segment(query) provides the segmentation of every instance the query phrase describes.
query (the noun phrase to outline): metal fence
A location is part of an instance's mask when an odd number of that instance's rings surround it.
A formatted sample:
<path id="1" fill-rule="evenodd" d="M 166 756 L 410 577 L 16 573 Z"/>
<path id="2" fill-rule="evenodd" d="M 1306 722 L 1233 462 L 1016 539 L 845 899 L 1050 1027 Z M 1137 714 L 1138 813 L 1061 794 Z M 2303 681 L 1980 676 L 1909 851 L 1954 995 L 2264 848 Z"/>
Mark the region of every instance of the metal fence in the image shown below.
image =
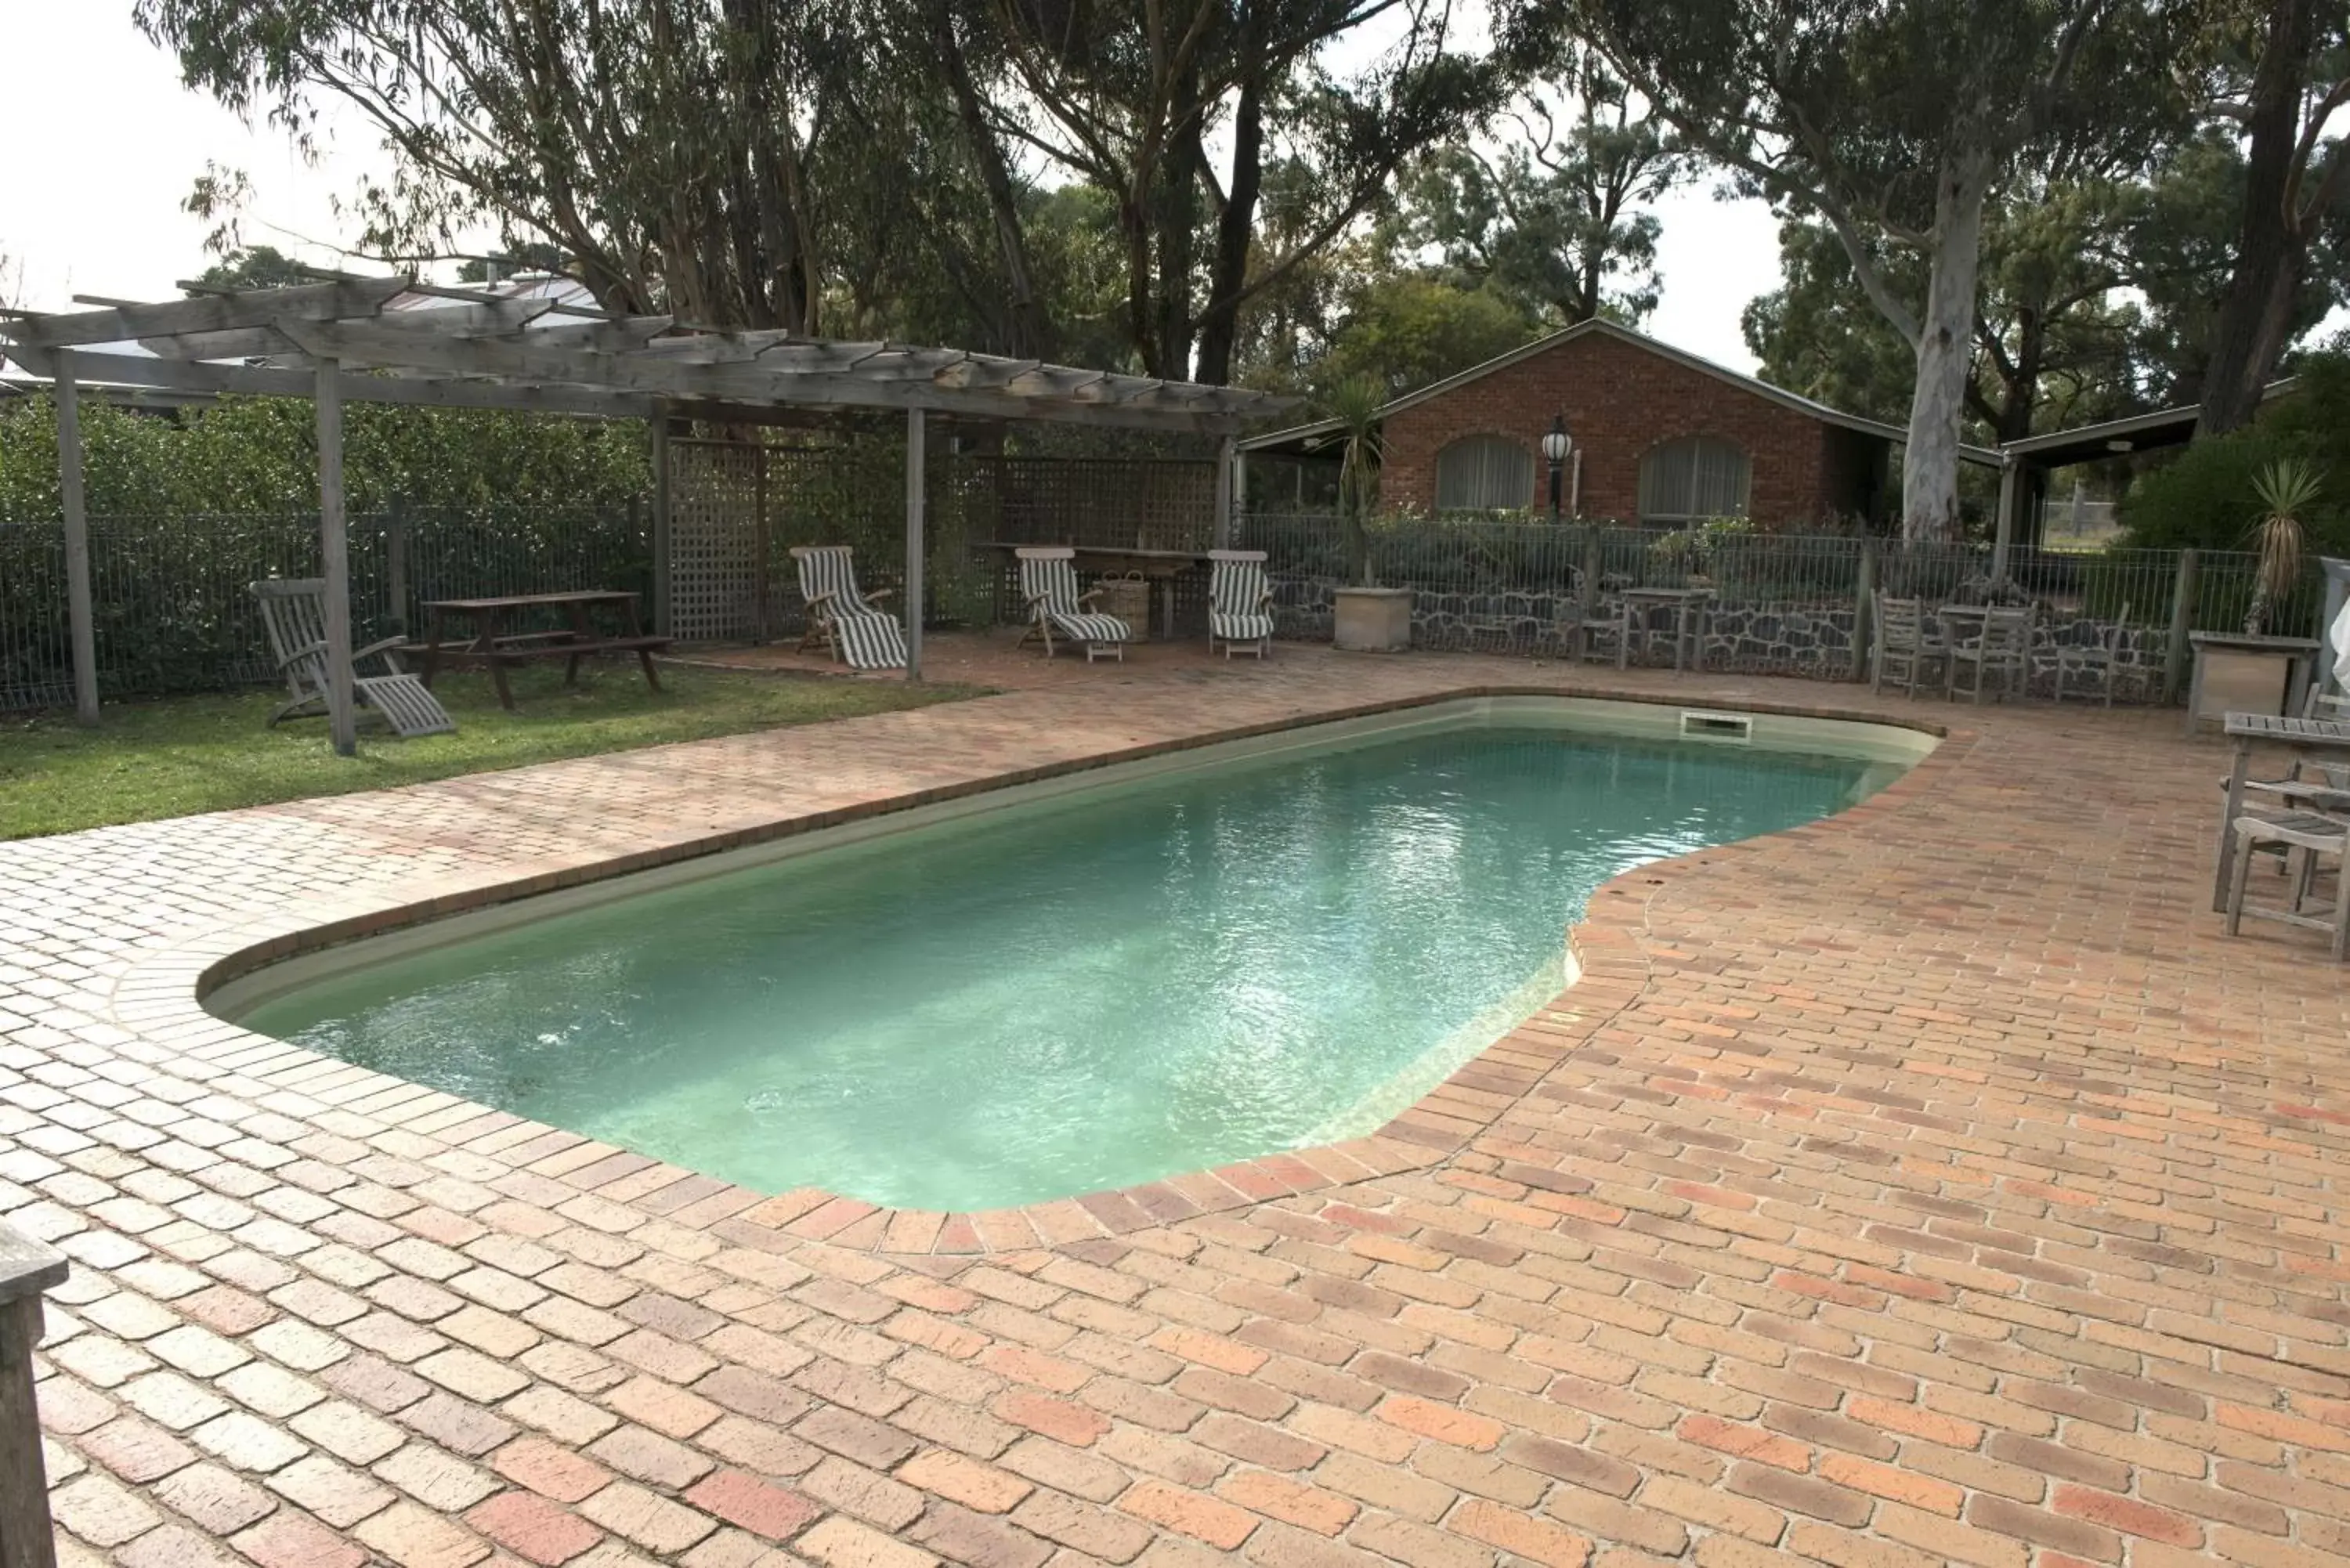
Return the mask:
<path id="1" fill-rule="evenodd" d="M 99 686 L 109 700 L 251 685 L 275 679 L 250 582 L 263 577 L 315 576 L 320 571 L 316 514 L 96 515 L 88 521 Z M 637 506 L 566 513 L 421 510 L 354 514 L 348 521 L 355 635 L 362 643 L 417 627 L 418 606 L 431 599 L 598 587 L 650 592 L 652 557 L 648 507 Z M 73 699 L 64 545 L 61 524 L 0 522 L 0 711 L 70 705 Z"/>
<path id="2" fill-rule="evenodd" d="M 1382 585 L 1409 588 L 1430 605 L 1428 630 L 1484 629 L 1481 645 L 1538 647 L 1553 641 L 1545 620 L 1573 598 L 1596 604 L 1623 587 L 1711 587 L 1718 609 L 1840 615 L 1849 635 L 1866 572 L 1880 591 L 1937 603 L 2028 596 L 2051 623 L 2122 627 L 2154 637 L 2175 630 L 2240 630 L 2256 589 L 2257 556 L 2251 552 L 2197 551 L 2192 571 L 2182 571 L 2182 552 L 2149 550 L 2014 550 L 2001 587 L 1991 582 L 1991 548 L 1981 545 L 1917 545 L 1857 536 L 1611 528 L 1480 518 L 1381 520 L 1368 528 L 1372 576 Z M 1316 635 L 1329 588 L 1348 580 L 1344 524 L 1330 513 L 1258 513 L 1237 520 L 1235 544 L 1267 551 L 1289 634 Z M 2268 615 L 2266 629 L 2275 635 L 2316 637 L 2324 579 L 2314 560 Z M 1454 635 L 1426 638 L 1439 644 L 1461 640 Z"/>

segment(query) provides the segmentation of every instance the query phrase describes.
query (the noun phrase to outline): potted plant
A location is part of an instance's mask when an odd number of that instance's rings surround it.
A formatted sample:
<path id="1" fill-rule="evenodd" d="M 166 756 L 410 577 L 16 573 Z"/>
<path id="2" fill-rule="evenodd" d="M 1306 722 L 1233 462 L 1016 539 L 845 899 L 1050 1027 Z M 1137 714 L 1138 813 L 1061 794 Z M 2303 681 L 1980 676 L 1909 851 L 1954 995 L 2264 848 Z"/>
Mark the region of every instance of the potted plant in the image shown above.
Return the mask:
<path id="1" fill-rule="evenodd" d="M 2323 483 L 2315 466 L 2303 457 L 2276 460 L 2263 465 L 2253 479 L 2254 493 L 2265 510 L 2251 530 L 2258 553 L 2255 589 L 2242 626 L 2248 638 L 2265 634 L 2268 616 L 2275 602 L 2290 592 L 2301 568 L 2307 539 L 2301 516 L 2318 497 Z"/>
<path id="2" fill-rule="evenodd" d="M 1347 545 L 1348 582 L 1334 591 L 1334 645 L 1342 650 L 1399 651 L 1409 645 L 1411 591 L 1377 586 L 1367 520 L 1377 496 L 1379 458 L 1378 421 L 1387 396 L 1384 385 L 1375 378 L 1362 377 L 1340 383 L 1326 399 L 1326 405 L 1339 426 L 1340 455 L 1338 505 Z"/>
<path id="3" fill-rule="evenodd" d="M 2262 510 L 2249 535 L 2258 552 L 2253 591 L 2240 633 L 2190 632 L 2196 662 L 2189 696 L 2190 725 L 2233 712 L 2280 714 L 2292 711 L 2298 698 L 2295 682 L 2314 647 L 2308 639 L 2271 635 L 2268 623 L 2276 606 L 2291 592 L 2302 570 L 2307 543 L 2303 516 L 2320 496 L 2324 480 L 2319 467 L 2303 456 L 2264 462 L 2252 477 L 2252 490 Z"/>

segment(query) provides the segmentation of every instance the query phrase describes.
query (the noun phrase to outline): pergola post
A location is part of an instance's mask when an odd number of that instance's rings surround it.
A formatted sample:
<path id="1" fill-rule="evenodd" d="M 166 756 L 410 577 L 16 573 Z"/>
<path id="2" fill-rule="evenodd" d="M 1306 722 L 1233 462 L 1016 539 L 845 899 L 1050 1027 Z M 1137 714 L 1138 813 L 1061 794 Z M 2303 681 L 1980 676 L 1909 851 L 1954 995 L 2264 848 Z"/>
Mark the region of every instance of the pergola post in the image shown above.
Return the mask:
<path id="1" fill-rule="evenodd" d="M 653 493 L 651 526 L 652 573 L 651 626 L 657 634 L 671 635 L 672 619 L 671 505 L 672 474 L 669 405 L 666 400 L 658 403 L 650 423 Z"/>
<path id="2" fill-rule="evenodd" d="M 99 722 L 99 702 L 95 649 L 93 599 L 78 408 L 78 389 L 71 353 L 59 351 L 56 358 L 55 389 L 61 503 L 66 556 L 70 651 L 78 723 L 92 727 Z"/>
<path id="3" fill-rule="evenodd" d="M 925 412 L 920 406 L 908 410 L 906 446 L 906 565 L 903 599 L 907 649 L 906 680 L 920 681 L 925 553 L 925 501 L 926 497 Z"/>
<path id="4" fill-rule="evenodd" d="M 1235 438 L 1227 432 L 1219 442 L 1216 473 L 1212 544 L 1216 549 L 1231 548 L 1236 487 L 1237 450 Z"/>
<path id="5" fill-rule="evenodd" d="M 315 402 L 318 454 L 320 538 L 325 590 L 324 619 L 330 727 L 333 748 L 339 755 L 353 756 L 358 749 L 351 653 L 350 590 L 342 451 L 343 420 L 338 361 L 324 357 L 317 364 Z"/>

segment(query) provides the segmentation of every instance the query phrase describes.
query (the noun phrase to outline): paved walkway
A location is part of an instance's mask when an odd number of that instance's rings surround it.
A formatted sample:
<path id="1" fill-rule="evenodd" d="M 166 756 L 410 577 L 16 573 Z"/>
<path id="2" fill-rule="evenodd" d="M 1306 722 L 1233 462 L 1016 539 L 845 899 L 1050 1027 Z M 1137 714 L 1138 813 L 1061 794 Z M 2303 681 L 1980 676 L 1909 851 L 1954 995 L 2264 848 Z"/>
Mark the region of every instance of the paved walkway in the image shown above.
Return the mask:
<path id="1" fill-rule="evenodd" d="M 1209 669 L 1176 649 L 962 704 L 338 798 L 0 846 L 0 1211 L 78 1260 L 52 1309 L 40 1386 L 64 1561 L 153 1568 L 245 1558 L 271 1568 L 583 1564 L 1250 1563 L 1874 1564 L 2340 1563 L 2350 1546 L 2350 994 L 2312 933 L 2267 930 L 2228 943 L 2203 908 L 2220 748 L 2180 742 L 2172 715 L 1883 705 L 1968 727 L 1906 780 L 1846 817 L 1628 875 L 1598 894 L 1581 938 L 1594 974 L 1476 1064 L 1430 1115 L 1462 1127 L 1388 1172 L 1330 1163 L 1177 1219 L 1121 1213 L 996 1253 L 906 1256 L 806 1237 L 807 1211 L 244 1034 L 190 1009 L 196 977 L 237 949 L 466 902 L 1024 771 L 1374 702 L 1496 685 L 1555 684 L 1860 711 L 1866 693 L 1816 683 L 1581 671 L 1472 658 L 1355 659 L 1286 648 L 1269 669 Z"/>

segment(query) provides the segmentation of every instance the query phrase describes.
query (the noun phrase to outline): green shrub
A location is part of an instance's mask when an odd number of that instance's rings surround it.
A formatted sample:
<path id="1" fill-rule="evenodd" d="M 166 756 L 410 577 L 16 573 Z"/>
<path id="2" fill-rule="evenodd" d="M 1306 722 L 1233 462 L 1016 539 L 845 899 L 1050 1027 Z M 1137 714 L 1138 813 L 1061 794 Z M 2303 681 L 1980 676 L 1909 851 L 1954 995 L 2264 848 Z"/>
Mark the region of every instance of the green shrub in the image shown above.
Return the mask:
<path id="1" fill-rule="evenodd" d="M 2121 547 L 2242 551 L 2252 547 L 2251 534 L 2263 509 L 2253 487 L 2259 471 L 2274 462 L 2305 459 L 2320 474 L 2319 494 L 2303 517 L 2313 554 L 2350 555 L 2350 349 L 2339 339 L 2334 345 L 2304 359 L 2297 369 L 2298 389 L 2269 405 L 2253 425 L 2219 437 L 2196 440 L 2165 462 L 2138 473 L 2120 503 Z"/>

